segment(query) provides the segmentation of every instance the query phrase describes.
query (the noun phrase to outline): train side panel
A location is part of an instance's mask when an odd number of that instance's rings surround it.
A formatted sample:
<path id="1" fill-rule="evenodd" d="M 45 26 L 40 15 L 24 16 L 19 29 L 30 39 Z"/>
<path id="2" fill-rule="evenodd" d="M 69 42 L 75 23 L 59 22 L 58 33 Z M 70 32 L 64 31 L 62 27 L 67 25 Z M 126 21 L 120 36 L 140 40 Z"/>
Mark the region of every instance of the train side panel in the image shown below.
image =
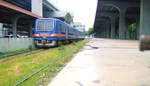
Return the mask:
<path id="1" fill-rule="evenodd" d="M 69 25 L 57 19 L 47 18 L 43 18 L 45 19 L 37 19 L 35 23 L 34 36 L 36 45 L 40 47 L 49 47 L 54 46 L 60 41 L 64 42 L 64 43 L 68 41 L 70 41 L 79 40 L 84 38 L 84 33 L 81 32 L 75 29 Z"/>

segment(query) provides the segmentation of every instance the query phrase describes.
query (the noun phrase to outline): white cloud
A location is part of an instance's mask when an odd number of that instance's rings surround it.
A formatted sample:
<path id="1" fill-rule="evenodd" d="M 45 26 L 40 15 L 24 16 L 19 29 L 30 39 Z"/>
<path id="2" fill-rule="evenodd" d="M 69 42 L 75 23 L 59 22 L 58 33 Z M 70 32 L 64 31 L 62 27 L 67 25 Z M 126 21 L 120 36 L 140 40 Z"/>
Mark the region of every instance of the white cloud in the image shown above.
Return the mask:
<path id="1" fill-rule="evenodd" d="M 74 22 L 83 22 L 81 23 L 86 25 L 86 30 L 88 30 L 88 28 L 93 27 L 94 22 L 95 18 L 95 14 L 97 5 L 97 0 L 50 0 L 57 5 L 60 9 L 60 10 L 65 11 L 74 11 Z"/>

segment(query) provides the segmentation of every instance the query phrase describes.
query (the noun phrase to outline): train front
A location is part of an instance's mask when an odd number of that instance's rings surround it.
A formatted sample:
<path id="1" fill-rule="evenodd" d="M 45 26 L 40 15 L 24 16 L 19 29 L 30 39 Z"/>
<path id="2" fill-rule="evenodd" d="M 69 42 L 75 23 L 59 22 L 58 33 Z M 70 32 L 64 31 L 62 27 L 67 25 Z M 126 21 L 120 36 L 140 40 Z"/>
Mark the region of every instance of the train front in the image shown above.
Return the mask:
<path id="1" fill-rule="evenodd" d="M 35 22 L 34 36 L 35 42 L 38 47 L 51 47 L 56 45 L 56 40 L 55 39 L 57 38 L 54 37 L 55 29 L 55 20 L 53 19 L 37 19 Z"/>

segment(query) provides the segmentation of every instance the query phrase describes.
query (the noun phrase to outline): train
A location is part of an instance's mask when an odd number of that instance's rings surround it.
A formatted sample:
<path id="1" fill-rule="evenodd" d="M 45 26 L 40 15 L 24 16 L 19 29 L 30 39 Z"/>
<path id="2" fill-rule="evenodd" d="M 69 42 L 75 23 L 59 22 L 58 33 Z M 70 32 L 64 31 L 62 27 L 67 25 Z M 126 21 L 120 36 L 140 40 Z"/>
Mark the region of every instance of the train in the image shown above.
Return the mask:
<path id="1" fill-rule="evenodd" d="M 58 19 L 52 18 L 43 18 L 39 19 L 36 19 L 35 22 L 34 34 L 34 38 L 35 44 L 39 47 L 52 47 L 58 45 L 59 42 L 66 43 L 70 43 L 74 41 L 84 40 L 85 36 L 85 34 L 84 33 L 79 31 L 73 27 L 66 23 Z"/>

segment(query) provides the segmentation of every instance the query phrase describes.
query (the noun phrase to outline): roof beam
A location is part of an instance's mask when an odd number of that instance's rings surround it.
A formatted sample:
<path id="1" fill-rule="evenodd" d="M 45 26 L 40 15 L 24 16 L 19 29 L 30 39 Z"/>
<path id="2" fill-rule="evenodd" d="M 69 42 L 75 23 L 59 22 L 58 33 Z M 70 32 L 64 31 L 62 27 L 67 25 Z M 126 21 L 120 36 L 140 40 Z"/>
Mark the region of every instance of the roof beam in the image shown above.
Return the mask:
<path id="1" fill-rule="evenodd" d="M 4 1 L 0 1 L 0 5 L 13 10 L 17 11 L 30 16 L 37 18 L 44 18 L 40 16 L 30 12 L 26 10 L 11 4 Z"/>

